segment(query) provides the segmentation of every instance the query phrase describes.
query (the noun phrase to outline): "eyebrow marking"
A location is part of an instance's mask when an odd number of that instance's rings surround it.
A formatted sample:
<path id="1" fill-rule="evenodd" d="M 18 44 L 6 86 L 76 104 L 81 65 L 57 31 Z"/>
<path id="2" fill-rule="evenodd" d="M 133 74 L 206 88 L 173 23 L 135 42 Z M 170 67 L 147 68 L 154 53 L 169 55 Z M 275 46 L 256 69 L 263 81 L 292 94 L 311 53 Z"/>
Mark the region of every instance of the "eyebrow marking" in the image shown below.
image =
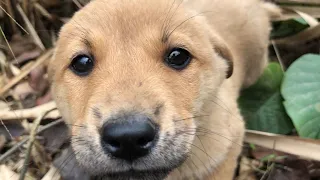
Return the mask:
<path id="1" fill-rule="evenodd" d="M 95 107 L 92 108 L 93 116 L 94 114 L 95 118 L 100 119 L 102 119 L 102 113 L 101 113 L 99 108 Z"/>
<path id="2" fill-rule="evenodd" d="M 90 41 L 86 38 L 83 38 L 83 42 L 88 48 L 92 50 L 93 46 Z"/>
<path id="3" fill-rule="evenodd" d="M 169 38 L 169 34 L 167 30 L 164 30 L 164 31 L 162 35 L 161 41 L 164 43 L 167 43 Z"/>
<path id="4" fill-rule="evenodd" d="M 154 112 L 155 116 L 159 116 L 160 113 L 164 106 L 163 104 L 158 104 Z"/>

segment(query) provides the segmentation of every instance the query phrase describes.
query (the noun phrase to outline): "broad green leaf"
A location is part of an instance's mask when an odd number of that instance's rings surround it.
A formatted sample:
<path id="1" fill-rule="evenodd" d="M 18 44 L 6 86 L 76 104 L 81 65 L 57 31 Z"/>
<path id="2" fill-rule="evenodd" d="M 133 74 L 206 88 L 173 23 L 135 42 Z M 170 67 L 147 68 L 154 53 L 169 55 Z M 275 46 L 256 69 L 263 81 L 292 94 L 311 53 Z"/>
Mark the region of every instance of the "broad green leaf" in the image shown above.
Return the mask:
<path id="1" fill-rule="evenodd" d="M 281 92 L 285 100 L 283 103 L 288 114 L 291 118 L 300 136 L 308 138 L 313 138 L 320 139 L 320 56 L 318 55 L 309 54 L 303 56 L 295 61 L 289 68 L 286 73 L 284 79 L 281 89 Z"/>
<path id="2" fill-rule="evenodd" d="M 290 36 L 302 31 L 303 30 L 309 27 L 308 23 L 302 18 L 294 18 L 296 19 L 292 19 L 284 21 L 279 21 L 273 22 L 273 29 L 271 33 L 271 38 L 280 38 Z"/>
<path id="3" fill-rule="evenodd" d="M 242 92 L 238 102 L 240 106 L 241 112 L 246 122 L 246 126 L 248 129 L 281 134 L 287 134 L 291 132 L 293 128 L 292 122 L 286 113 L 282 103 L 283 100 L 280 93 L 280 88 L 283 76 L 282 69 L 278 63 L 270 63 L 265 70 L 263 74 L 255 84 Z"/>

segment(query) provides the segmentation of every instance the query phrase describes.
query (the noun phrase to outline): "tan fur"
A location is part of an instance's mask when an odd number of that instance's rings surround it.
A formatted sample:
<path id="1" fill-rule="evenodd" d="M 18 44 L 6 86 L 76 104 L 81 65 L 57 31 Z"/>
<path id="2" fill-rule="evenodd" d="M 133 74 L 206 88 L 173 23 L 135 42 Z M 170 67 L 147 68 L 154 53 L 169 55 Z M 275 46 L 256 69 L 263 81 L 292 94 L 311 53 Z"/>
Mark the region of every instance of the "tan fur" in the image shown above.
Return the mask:
<path id="1" fill-rule="evenodd" d="M 99 141 L 99 129 L 105 121 L 115 113 L 123 111 L 136 111 L 145 113 L 153 117 L 160 126 L 160 138 L 156 148 L 150 155 L 137 161 L 133 168 L 142 170 L 159 169 L 181 160 L 186 155 L 190 156 L 168 174 L 167 179 L 200 179 L 225 180 L 232 179 L 236 165 L 236 161 L 241 149 L 244 132 L 244 124 L 236 103 L 240 89 L 254 83 L 266 65 L 268 40 L 270 28 L 269 18 L 279 12 L 275 6 L 255 0 L 187 0 L 151 0 L 95 0 L 78 12 L 62 29 L 53 60 L 50 65 L 50 74 L 54 96 L 60 110 L 67 123 L 78 126 L 71 126 L 72 146 L 82 167 L 94 175 L 103 175 L 103 173 L 117 172 L 129 168 L 124 162 L 112 159 L 103 153 Z M 168 49 L 182 44 L 194 57 L 187 70 L 177 71 L 165 65 L 163 58 Z M 78 77 L 68 69 L 72 57 L 80 53 L 94 54 L 95 66 L 92 73 L 87 77 Z M 103 119 L 97 119 L 91 110 L 97 106 L 101 111 Z M 166 42 L 163 38 L 164 30 L 173 32 Z M 154 111 L 159 104 L 163 106 L 158 116 L 154 116 Z M 232 68 L 233 63 L 233 75 L 227 79 L 227 74 Z M 157 175 L 151 175 L 144 179 L 158 179 Z M 78 143 L 79 138 L 86 143 Z"/>

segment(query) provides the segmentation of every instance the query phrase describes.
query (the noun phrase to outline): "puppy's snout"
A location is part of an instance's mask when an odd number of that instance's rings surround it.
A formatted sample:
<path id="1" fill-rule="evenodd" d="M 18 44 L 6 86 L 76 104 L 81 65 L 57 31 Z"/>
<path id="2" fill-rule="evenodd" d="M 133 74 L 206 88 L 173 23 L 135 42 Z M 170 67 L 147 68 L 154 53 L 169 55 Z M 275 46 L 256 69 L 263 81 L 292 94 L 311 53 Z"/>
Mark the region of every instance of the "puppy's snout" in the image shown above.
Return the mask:
<path id="1" fill-rule="evenodd" d="M 102 144 L 105 151 L 115 157 L 129 161 L 132 161 L 138 158 L 146 155 L 150 152 L 152 147 L 155 145 L 158 132 L 156 125 L 146 116 L 142 115 L 131 115 L 120 119 L 116 122 L 106 123 L 102 128 Z"/>

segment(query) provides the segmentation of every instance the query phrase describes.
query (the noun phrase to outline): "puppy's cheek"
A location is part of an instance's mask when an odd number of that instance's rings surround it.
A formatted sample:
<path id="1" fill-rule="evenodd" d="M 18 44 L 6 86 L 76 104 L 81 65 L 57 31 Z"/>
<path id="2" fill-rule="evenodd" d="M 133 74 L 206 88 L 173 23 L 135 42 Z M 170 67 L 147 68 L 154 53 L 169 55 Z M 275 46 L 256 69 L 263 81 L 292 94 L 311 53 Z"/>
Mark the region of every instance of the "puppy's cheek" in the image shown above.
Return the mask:
<path id="1" fill-rule="evenodd" d="M 71 111 L 69 103 L 67 99 L 66 92 L 65 94 L 65 89 L 60 85 L 55 82 L 53 83 L 51 90 L 52 96 L 57 105 L 57 107 L 64 121 L 69 125 L 69 124 L 73 124 L 71 117 Z"/>

